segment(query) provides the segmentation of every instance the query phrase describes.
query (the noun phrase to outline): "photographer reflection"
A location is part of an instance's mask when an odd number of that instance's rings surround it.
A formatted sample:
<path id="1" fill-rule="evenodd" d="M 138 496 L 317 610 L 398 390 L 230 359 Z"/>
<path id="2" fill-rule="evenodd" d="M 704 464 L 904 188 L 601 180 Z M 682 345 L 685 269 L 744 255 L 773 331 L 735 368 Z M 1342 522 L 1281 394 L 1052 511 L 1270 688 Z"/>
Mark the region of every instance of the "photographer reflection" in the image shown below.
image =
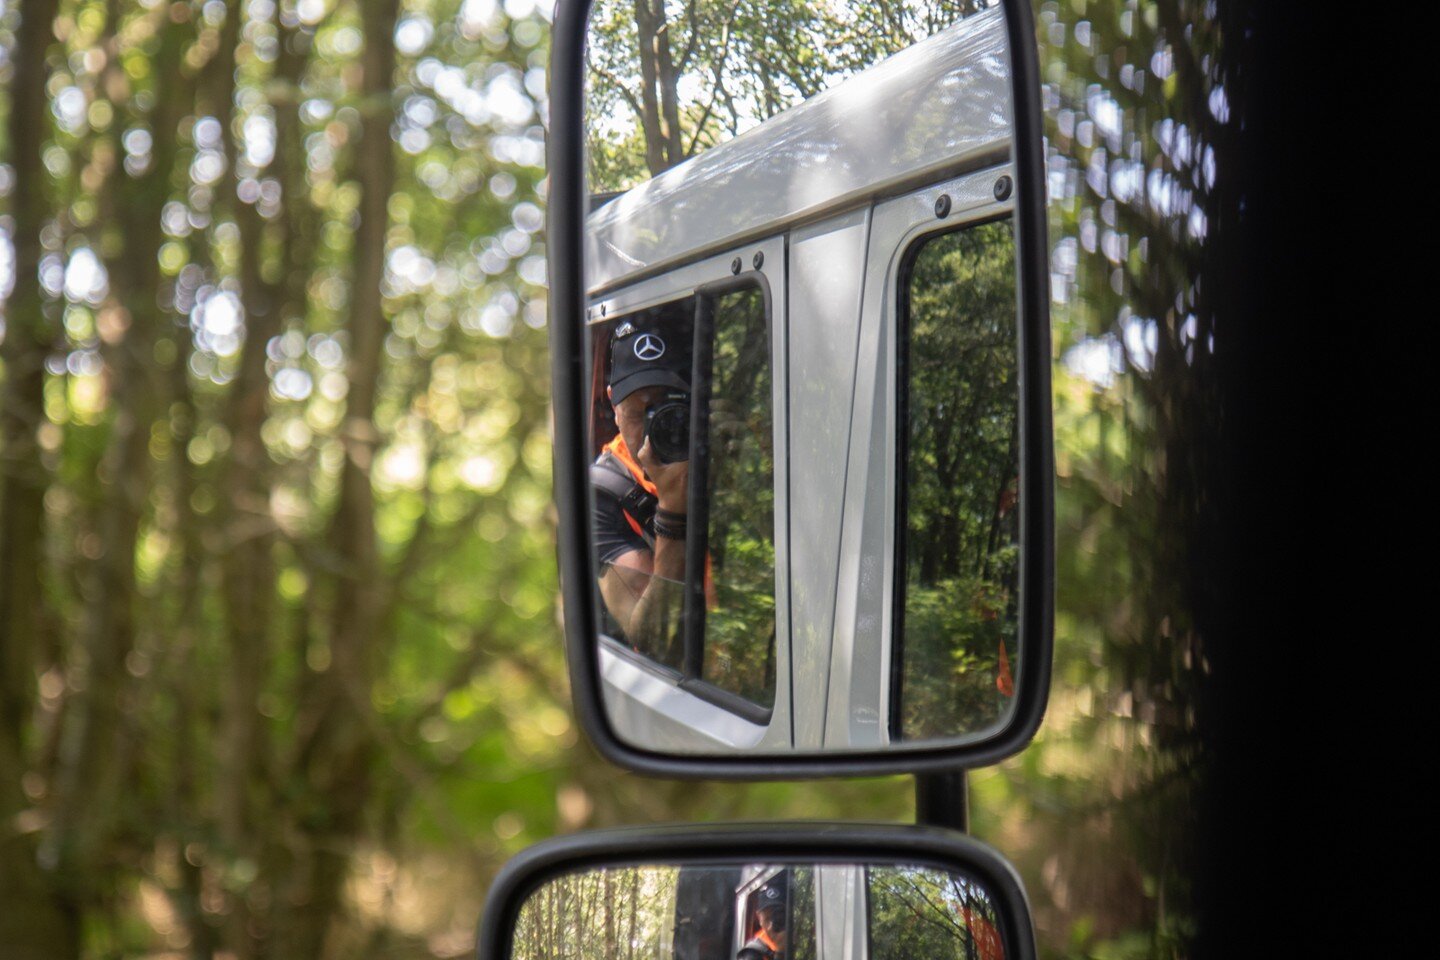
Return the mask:
<path id="1" fill-rule="evenodd" d="M 612 333 L 608 392 L 618 433 L 604 448 L 589 472 L 595 495 L 595 545 L 600 571 L 599 588 L 611 624 L 635 649 L 660 662 L 677 667 L 681 664 L 680 624 L 683 605 L 689 445 L 689 385 L 692 345 L 686 331 L 678 324 L 644 316 L 622 321 Z"/>
<path id="2" fill-rule="evenodd" d="M 736 960 L 787 960 L 789 943 L 788 918 L 788 874 L 783 872 L 773 878 L 756 892 L 753 906 L 754 912 L 754 925 L 753 935 L 737 953 Z"/>

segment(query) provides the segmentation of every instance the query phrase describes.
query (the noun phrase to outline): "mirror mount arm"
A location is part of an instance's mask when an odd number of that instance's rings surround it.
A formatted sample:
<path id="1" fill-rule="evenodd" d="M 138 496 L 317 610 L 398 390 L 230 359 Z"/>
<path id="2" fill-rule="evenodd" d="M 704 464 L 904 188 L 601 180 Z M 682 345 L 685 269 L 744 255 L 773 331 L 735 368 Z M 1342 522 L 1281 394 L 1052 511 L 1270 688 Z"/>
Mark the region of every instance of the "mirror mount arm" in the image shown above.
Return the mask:
<path id="1" fill-rule="evenodd" d="M 966 770 L 958 770 L 938 773 L 920 773 L 915 775 L 916 797 L 916 823 L 920 825 L 945 827 L 963 833 L 968 833 L 969 824 L 968 785 Z"/>

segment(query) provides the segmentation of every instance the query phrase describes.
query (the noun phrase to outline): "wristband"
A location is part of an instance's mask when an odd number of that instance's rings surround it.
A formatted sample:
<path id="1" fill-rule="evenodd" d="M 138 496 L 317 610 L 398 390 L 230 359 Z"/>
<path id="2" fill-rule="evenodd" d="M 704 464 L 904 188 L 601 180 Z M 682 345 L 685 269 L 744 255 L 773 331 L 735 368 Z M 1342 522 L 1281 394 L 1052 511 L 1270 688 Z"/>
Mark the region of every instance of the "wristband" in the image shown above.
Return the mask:
<path id="1" fill-rule="evenodd" d="M 674 540 L 685 540 L 687 535 L 687 526 L 683 515 L 679 515 L 657 510 L 652 525 L 657 537 Z"/>

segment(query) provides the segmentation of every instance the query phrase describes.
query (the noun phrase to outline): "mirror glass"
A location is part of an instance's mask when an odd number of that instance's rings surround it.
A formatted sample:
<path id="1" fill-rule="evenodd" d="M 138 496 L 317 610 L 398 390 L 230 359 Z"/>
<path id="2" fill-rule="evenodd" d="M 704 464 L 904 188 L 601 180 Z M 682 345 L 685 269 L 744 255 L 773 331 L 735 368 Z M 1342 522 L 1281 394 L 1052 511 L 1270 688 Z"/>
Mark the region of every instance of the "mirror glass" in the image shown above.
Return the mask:
<path id="1" fill-rule="evenodd" d="M 1019 678 L 1020 409 L 1008 50 L 1002 9 L 986 2 L 679 4 L 601 1 L 593 6 L 587 42 L 586 143 L 592 205 L 585 232 L 593 556 L 601 636 L 594 641 L 606 712 L 618 737 L 639 748 L 686 755 L 850 751 L 978 741 L 1004 727 Z"/>
<path id="2" fill-rule="evenodd" d="M 511 939 L 511 960 L 847 960 L 867 956 L 873 960 L 1003 960 L 1006 954 L 995 898 L 975 878 L 928 866 L 900 864 L 701 863 L 697 864 L 602 867 L 552 878 L 534 891 L 522 905 Z"/>

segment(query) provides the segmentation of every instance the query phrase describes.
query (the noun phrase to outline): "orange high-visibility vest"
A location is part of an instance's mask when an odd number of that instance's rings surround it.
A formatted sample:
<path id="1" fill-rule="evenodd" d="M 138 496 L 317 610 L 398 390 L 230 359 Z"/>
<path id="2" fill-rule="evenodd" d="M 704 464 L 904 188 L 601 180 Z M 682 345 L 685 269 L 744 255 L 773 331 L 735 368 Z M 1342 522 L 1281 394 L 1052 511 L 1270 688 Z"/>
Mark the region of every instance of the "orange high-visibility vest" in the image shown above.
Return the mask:
<path id="1" fill-rule="evenodd" d="M 618 434 L 602 448 L 603 452 L 609 454 L 625 467 L 634 481 L 653 496 L 658 495 L 657 487 L 647 479 L 642 469 L 632 456 L 624 440 L 623 435 Z M 628 513 L 622 510 L 623 515 L 636 534 L 644 536 L 643 528 L 639 521 Z"/>

